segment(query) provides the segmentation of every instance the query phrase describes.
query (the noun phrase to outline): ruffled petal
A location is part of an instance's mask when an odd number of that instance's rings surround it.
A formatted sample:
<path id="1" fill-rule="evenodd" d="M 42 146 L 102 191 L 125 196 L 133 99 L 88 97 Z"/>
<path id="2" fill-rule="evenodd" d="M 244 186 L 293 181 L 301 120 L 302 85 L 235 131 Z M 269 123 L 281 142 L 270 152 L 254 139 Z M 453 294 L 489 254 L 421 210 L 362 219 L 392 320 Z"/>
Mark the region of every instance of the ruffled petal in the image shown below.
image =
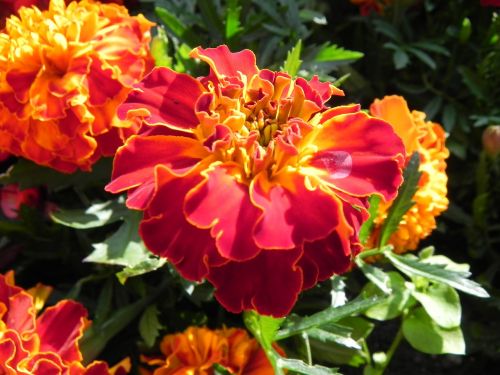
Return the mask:
<path id="1" fill-rule="evenodd" d="M 63 361 L 81 361 L 82 357 L 78 345 L 78 341 L 83 334 L 87 312 L 81 304 L 69 300 L 65 300 L 52 307 L 47 308 L 41 316 L 37 320 L 37 326 L 36 331 L 40 337 L 40 351 L 57 353 Z"/>
<path id="2" fill-rule="evenodd" d="M 234 53 L 230 51 L 226 45 L 222 45 L 215 48 L 208 48 L 204 49 L 200 47 L 195 48 L 190 54 L 190 57 L 197 58 L 209 64 L 212 71 L 218 78 L 227 77 L 239 77 L 239 72 L 248 78 L 258 74 L 259 70 L 256 65 L 256 58 L 253 52 L 247 49 Z"/>
<path id="3" fill-rule="evenodd" d="M 310 137 L 305 143 L 313 144 L 318 151 L 314 153 L 307 164 L 316 170 L 303 172 L 314 175 L 332 186 L 350 195 L 359 196 L 368 196 L 374 194 L 380 194 L 386 201 L 396 197 L 397 191 L 403 180 L 401 171 L 404 161 L 405 150 L 401 139 L 395 135 L 390 125 L 383 121 L 361 113 L 342 115 L 333 117 L 324 123 L 322 127 L 310 133 Z"/>
<path id="4" fill-rule="evenodd" d="M 164 125 L 180 130 L 189 130 L 198 125 L 198 120 L 195 113 L 195 106 L 196 102 L 204 90 L 202 86 L 197 80 L 186 74 L 177 73 L 170 69 L 161 67 L 155 69 L 138 84 L 137 83 L 127 99 L 118 109 L 118 116 L 123 119 L 135 116 L 139 116 L 143 117 L 145 122 L 150 125 Z"/>
<path id="5" fill-rule="evenodd" d="M 248 186 L 236 180 L 236 175 L 242 173 L 240 169 L 235 166 L 225 165 L 220 165 L 204 173 L 207 178 L 195 188 L 190 191 L 186 197 L 185 208 L 187 220 L 192 224 L 200 228 L 207 229 L 211 228 L 211 234 L 214 239 L 220 254 L 224 257 L 231 260 L 242 261 L 250 259 L 256 256 L 260 250 L 253 240 L 252 233 L 254 224 L 262 212 L 251 203 L 248 191 Z"/>
<path id="6" fill-rule="evenodd" d="M 251 193 L 252 201 L 264 211 L 262 215 L 255 225 L 253 236 L 256 242 L 260 247 L 268 249 L 291 249 L 301 245 L 305 241 L 313 241 L 327 236 L 339 223 L 339 207 L 340 203 L 337 198 L 325 192 L 319 187 L 313 190 L 307 189 L 305 185 L 304 177 L 297 174 L 284 176 L 278 181 L 269 182 L 264 174 L 260 174 L 253 182 Z"/>
<path id="7" fill-rule="evenodd" d="M 170 171 L 163 167 L 158 167 L 156 171 L 157 191 L 140 225 L 140 234 L 149 250 L 158 255 L 165 257 L 176 266 L 182 276 L 188 279 L 199 281 L 207 275 L 209 266 L 224 263 L 224 259 L 218 256 L 214 242 L 210 235 L 209 231 L 196 228 L 186 221 L 183 212 L 183 196 L 203 179 L 197 174 L 181 178 L 174 176 Z"/>
<path id="8" fill-rule="evenodd" d="M 302 288 L 302 271 L 296 264 L 303 250 L 297 249 L 281 251 L 275 250 L 263 250 L 254 258 L 245 262 L 236 262 L 232 261 L 222 266 L 211 268 L 207 278 L 216 288 L 215 297 L 229 312 L 238 313 L 244 310 L 251 309 L 256 310 L 261 314 L 279 317 L 287 315 L 293 307 Z"/>
<path id="9" fill-rule="evenodd" d="M 164 136 L 152 136 L 148 137 L 134 136 L 128 140 L 126 145 L 118 150 L 114 159 L 113 180 L 106 186 L 104 190 L 115 193 L 130 189 L 133 189 L 127 201 L 127 206 L 131 208 L 142 209 L 146 207 L 155 189 L 154 172 L 155 166 L 160 165 L 167 167 L 171 172 L 180 175 L 186 174 L 208 155 L 208 151 L 197 141 L 186 137 Z"/>

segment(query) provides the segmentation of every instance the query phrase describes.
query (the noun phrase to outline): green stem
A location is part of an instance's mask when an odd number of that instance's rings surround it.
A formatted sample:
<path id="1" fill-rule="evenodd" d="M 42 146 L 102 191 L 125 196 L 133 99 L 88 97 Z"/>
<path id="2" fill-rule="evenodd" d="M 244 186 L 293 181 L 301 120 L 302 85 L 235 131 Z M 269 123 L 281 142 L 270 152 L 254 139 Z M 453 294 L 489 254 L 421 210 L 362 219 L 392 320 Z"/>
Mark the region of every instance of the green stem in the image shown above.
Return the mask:
<path id="1" fill-rule="evenodd" d="M 402 325 L 401 325 L 393 341 L 386 354 L 386 359 L 382 366 L 380 367 L 375 368 L 375 370 L 374 374 L 377 375 L 382 375 L 385 371 L 392 359 L 404 336 L 403 337 Z"/>
<path id="2" fill-rule="evenodd" d="M 312 365 L 312 355 L 310 343 L 308 334 L 306 332 L 302 332 L 302 335 L 301 335 L 305 345 L 306 355 L 307 363 L 310 365 Z"/>

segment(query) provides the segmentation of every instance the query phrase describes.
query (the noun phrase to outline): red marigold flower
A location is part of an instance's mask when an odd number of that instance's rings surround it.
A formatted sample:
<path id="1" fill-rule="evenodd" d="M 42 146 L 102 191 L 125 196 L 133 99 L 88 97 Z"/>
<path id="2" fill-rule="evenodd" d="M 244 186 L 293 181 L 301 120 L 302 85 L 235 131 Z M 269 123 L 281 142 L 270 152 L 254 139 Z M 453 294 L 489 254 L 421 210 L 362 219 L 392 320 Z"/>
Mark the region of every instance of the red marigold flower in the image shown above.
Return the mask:
<path id="1" fill-rule="evenodd" d="M 450 154 L 445 145 L 445 130 L 438 124 L 425 120 L 425 113 L 418 111 L 410 111 L 404 98 L 394 95 L 387 96 L 380 100 L 376 99 L 370 107 L 371 114 L 387 121 L 393 125 L 394 129 L 404 142 L 408 158 L 413 152 L 418 152 L 420 157 L 420 165 L 419 170 L 422 174 L 420 178 L 418 188 L 412 199 L 415 203 L 403 217 L 397 229 L 389 239 L 389 243 L 393 245 L 396 252 L 403 252 L 416 249 L 421 239 L 428 237 L 436 227 L 436 217 L 448 208 L 447 189 L 446 159 Z M 378 209 L 378 215 L 374 222 L 374 230 L 367 246 L 372 247 L 376 246 L 380 232 L 381 226 L 386 217 L 392 202 L 380 202 Z"/>
<path id="2" fill-rule="evenodd" d="M 20 190 L 17 184 L 12 184 L 10 185 L 0 187 L 0 207 L 4 216 L 10 219 L 17 219 L 19 216 L 19 211 L 22 205 L 33 207 L 37 207 L 40 201 L 40 191 L 35 188 Z"/>
<path id="3" fill-rule="evenodd" d="M 61 301 L 57 305 L 47 308 L 40 316 L 36 317 L 36 307 L 31 294 L 14 285 L 12 272 L 5 275 L 0 275 L 0 374 L 26 374 L 41 375 L 52 374 L 91 375 L 126 374 L 130 369 L 130 364 L 127 359 L 111 370 L 105 362 L 95 361 L 87 366 L 82 365 L 82 357 L 78 345 L 78 341 L 81 337 L 86 324 L 87 313 L 84 307 L 78 303 L 70 300 Z"/>
<path id="4" fill-rule="evenodd" d="M 483 6 L 487 6 L 500 7 L 500 0 L 481 0 L 481 5 Z"/>
<path id="5" fill-rule="evenodd" d="M 210 64 L 210 75 L 198 79 L 163 68 L 156 68 L 131 93 L 119 110 L 122 117 L 131 120 L 141 118 L 143 123 L 140 134 L 129 139 L 115 157 L 112 181 L 105 189 L 115 193 L 128 191 L 127 207 L 145 211 L 139 232 L 152 252 L 168 259 L 184 277 L 193 280 L 207 279 L 217 288 L 215 296 L 232 313 L 252 308 L 262 314 L 284 316 L 290 311 L 301 291 L 349 268 L 352 257 L 360 248 L 357 232 L 366 215 L 367 196 L 378 194 L 388 201 L 394 197 L 402 180 L 401 170 L 404 160 L 404 146 L 389 124 L 361 112 L 358 105 L 329 108 L 325 104 L 333 94 L 343 94 L 329 83 L 321 83 L 316 76 L 309 81 L 302 78 L 293 79 L 286 73 L 257 69 L 255 55 L 248 49 L 233 54 L 226 46 L 205 49 L 197 48 L 190 55 Z"/>
<path id="6" fill-rule="evenodd" d="M 237 328 L 225 328 L 218 330 L 211 330 L 206 328 L 190 327 L 184 332 L 165 336 L 159 346 L 163 356 L 159 357 L 142 357 L 142 361 L 154 368 L 153 375 L 189 375 L 193 374 L 206 375 L 211 375 L 215 372 L 213 368 L 216 363 L 223 366 L 232 374 L 245 375 L 273 375 L 274 371 L 264 352 L 255 339 L 250 338 L 245 330 Z M 279 352 L 283 353 L 280 347 L 274 346 Z M 146 370 L 142 373 L 151 373 Z"/>
<path id="7" fill-rule="evenodd" d="M 127 137 L 136 132 L 136 127 L 133 123 L 119 120 L 116 116 L 116 109 L 125 99 L 133 84 L 140 80 L 152 65 L 149 49 L 151 23 L 141 15 L 131 17 L 125 7 L 114 4 L 103 4 L 86 0 L 71 3 L 66 7 L 64 0 L 52 0 L 48 10 L 42 11 L 35 7 L 19 9 L 19 17 L 11 16 L 7 21 L 5 30 L 0 33 L 0 150 L 30 159 L 39 164 L 49 166 L 63 172 L 72 172 L 78 169 L 89 170 L 94 162 L 102 156 L 111 156 Z"/>
<path id="8" fill-rule="evenodd" d="M 361 15 L 365 16 L 373 12 L 381 14 L 386 6 L 390 5 L 393 1 L 394 0 L 351 0 L 351 3 L 358 6 L 360 11 Z"/>

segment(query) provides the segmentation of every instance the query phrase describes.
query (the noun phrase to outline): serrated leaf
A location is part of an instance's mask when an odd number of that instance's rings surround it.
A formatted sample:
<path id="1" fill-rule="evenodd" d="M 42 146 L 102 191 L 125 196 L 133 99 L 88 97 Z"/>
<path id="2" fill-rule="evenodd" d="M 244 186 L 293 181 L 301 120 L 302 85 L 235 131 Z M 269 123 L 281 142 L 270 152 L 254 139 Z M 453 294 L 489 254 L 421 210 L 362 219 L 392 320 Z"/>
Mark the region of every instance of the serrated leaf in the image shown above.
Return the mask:
<path id="1" fill-rule="evenodd" d="M 459 327 L 448 329 L 439 327 L 430 317 L 423 308 L 417 308 L 408 315 L 403 321 L 402 329 L 405 338 L 415 349 L 428 354 L 465 354 L 465 343 L 462 331 Z"/>
<path id="2" fill-rule="evenodd" d="M 162 267 L 167 263 L 166 259 L 153 256 L 149 253 L 150 256 L 139 263 L 133 266 L 128 266 L 122 269 L 120 272 L 116 273 L 116 276 L 121 284 L 125 284 L 125 283 L 128 278 L 138 276 L 147 273 L 152 272 Z"/>
<path id="3" fill-rule="evenodd" d="M 162 327 L 158 319 L 159 312 L 156 305 L 151 305 L 146 308 L 141 317 L 139 323 L 139 332 L 142 338 L 148 347 L 152 347 L 156 340 Z"/>
<path id="4" fill-rule="evenodd" d="M 410 297 L 410 289 L 406 286 L 404 278 L 398 272 L 388 272 L 387 274 L 389 278 L 389 286 L 392 290 L 392 294 L 382 302 L 367 309 L 364 313 L 369 318 L 382 321 L 393 319 L 401 315 L 409 303 Z M 362 293 L 366 296 L 380 295 L 380 291 L 375 285 L 370 283 L 365 286 Z"/>
<path id="5" fill-rule="evenodd" d="M 282 70 L 288 73 L 292 77 L 296 76 L 302 63 L 302 61 L 300 58 L 302 46 L 302 41 L 299 39 L 296 45 L 287 53 L 287 57 L 284 63 Z"/>
<path id="6" fill-rule="evenodd" d="M 424 291 L 413 291 L 412 296 L 420 302 L 429 316 L 433 319 L 435 323 L 444 328 L 454 328 L 460 326 L 461 316 L 461 306 L 459 296 L 455 289 L 447 285 L 438 283 L 438 284 L 431 285 Z"/>
<path id="7" fill-rule="evenodd" d="M 372 231 L 373 225 L 374 225 L 374 221 L 378 214 L 378 210 L 379 204 L 381 200 L 380 196 L 372 195 L 369 199 L 369 217 L 362 225 L 359 232 L 359 239 L 361 243 L 366 243 Z"/>
<path id="8" fill-rule="evenodd" d="M 319 62 L 345 62 L 358 60 L 364 56 L 362 52 L 347 50 L 334 44 L 326 43 L 322 45 L 314 58 L 314 61 Z"/>
<path id="9" fill-rule="evenodd" d="M 275 339 L 276 334 L 284 318 L 274 318 L 270 316 L 266 316 L 260 315 L 251 310 L 244 313 L 244 321 L 246 326 L 257 339 L 261 344 L 265 348 L 271 348 L 273 343 Z"/>
<path id="10" fill-rule="evenodd" d="M 333 332 L 328 331 L 324 329 L 316 328 L 307 331 L 307 335 L 312 338 L 316 339 L 323 342 L 330 342 L 352 349 L 360 350 L 361 346 L 352 338 L 348 335 L 343 335 Z"/>
<path id="11" fill-rule="evenodd" d="M 381 231 L 379 247 L 386 245 L 390 237 L 397 229 L 401 220 L 404 215 L 414 203 L 412 199 L 417 189 L 421 173 L 419 171 L 420 157 L 417 151 L 411 157 L 409 162 L 403 173 L 404 178 L 404 182 L 399 189 L 397 197 L 392 203 L 385 220 L 382 226 Z"/>
<path id="12" fill-rule="evenodd" d="M 351 316 L 355 314 L 360 313 L 380 302 L 385 299 L 382 297 L 374 297 L 370 298 L 363 298 L 354 300 L 345 304 L 345 305 L 337 307 L 330 307 L 322 311 L 308 317 L 304 317 L 285 326 L 276 334 L 276 340 L 281 340 L 300 333 L 307 330 L 319 327 L 326 324 L 336 322 L 348 316 Z"/>
<path id="13" fill-rule="evenodd" d="M 168 10 L 160 7 L 156 7 L 155 12 L 158 17 L 162 22 L 167 29 L 168 29 L 175 35 L 186 43 L 191 46 L 197 46 L 201 44 L 201 41 L 198 36 L 191 31 L 181 20 Z"/>
<path id="14" fill-rule="evenodd" d="M 415 259 L 395 254 L 390 251 L 387 251 L 383 253 L 393 265 L 402 272 L 411 277 L 418 276 L 437 282 L 446 284 L 456 289 L 478 297 L 485 298 L 489 297 L 489 294 L 477 283 L 466 278 L 470 275 L 469 273 L 447 270 L 441 266 L 425 263 L 417 258 Z"/>
<path id="15" fill-rule="evenodd" d="M 127 215 L 129 211 L 120 200 L 117 200 L 99 203 L 95 203 L 86 209 L 75 209 L 67 210 L 58 208 L 58 210 L 50 213 L 51 219 L 57 223 L 65 226 L 77 229 L 87 229 L 101 227 L 120 220 Z"/>
<path id="16" fill-rule="evenodd" d="M 282 369 L 286 369 L 291 370 L 300 374 L 311 375 L 326 375 L 339 374 L 336 369 L 331 369 L 323 366 L 315 365 L 309 365 L 302 361 L 297 359 L 279 358 L 277 361 L 278 366 Z"/>
<path id="17" fill-rule="evenodd" d="M 239 4 L 239 0 L 228 0 L 227 5 L 226 11 L 225 34 L 226 39 L 231 39 L 243 29 L 240 23 L 240 19 L 241 7 Z"/>

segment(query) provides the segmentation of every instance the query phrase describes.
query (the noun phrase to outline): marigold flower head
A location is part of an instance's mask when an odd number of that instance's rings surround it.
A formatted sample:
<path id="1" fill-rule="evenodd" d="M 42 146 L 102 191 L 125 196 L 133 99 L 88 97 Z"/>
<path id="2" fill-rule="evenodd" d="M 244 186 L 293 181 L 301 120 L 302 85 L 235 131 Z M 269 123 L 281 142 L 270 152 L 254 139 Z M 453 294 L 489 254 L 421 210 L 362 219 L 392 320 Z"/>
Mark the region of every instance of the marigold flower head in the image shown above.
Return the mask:
<path id="1" fill-rule="evenodd" d="M 483 148 L 486 154 L 494 158 L 495 157 L 500 154 L 500 125 L 490 125 L 483 131 L 482 138 Z"/>
<path id="2" fill-rule="evenodd" d="M 219 364 L 226 368 L 231 374 L 246 375 L 273 375 L 274 371 L 264 352 L 255 339 L 250 338 L 245 330 L 237 328 L 225 328 L 218 330 L 196 327 L 189 327 L 185 332 L 165 336 L 160 345 L 160 349 L 163 355 L 162 357 L 142 357 L 142 361 L 154 368 L 153 375 L 188 375 L 192 374 L 205 375 L 214 375 L 214 365 Z M 281 349 L 276 345 L 276 349 L 282 353 Z"/>
<path id="3" fill-rule="evenodd" d="M 132 84 L 140 80 L 152 65 L 149 49 L 151 23 L 141 15 L 131 17 L 125 7 L 114 4 L 103 4 L 89 0 L 73 2 L 66 6 L 64 0 L 51 0 L 48 10 L 42 11 L 35 7 L 19 9 L 19 17 L 11 16 L 7 21 L 5 30 L 0 33 L 0 149 L 64 172 L 72 172 L 78 169 L 89 170 L 94 162 L 102 156 L 112 156 L 123 140 L 136 131 L 134 123 L 119 120 L 116 116 L 116 108 L 126 98 Z"/>
<path id="4" fill-rule="evenodd" d="M 210 65 L 210 75 L 198 79 L 163 68 L 157 68 L 142 81 L 119 109 L 119 114 L 126 119 L 143 119 L 140 135 L 131 137 L 115 156 L 112 181 L 106 188 L 111 192 L 128 191 L 127 207 L 145 211 L 139 232 L 151 251 L 168 259 L 184 277 L 193 280 L 207 279 L 217 288 L 215 296 L 229 311 L 236 312 L 251 308 L 262 314 L 282 316 L 290 311 L 301 291 L 349 268 L 352 256 L 361 249 L 357 234 L 361 222 L 366 219 L 367 197 L 374 193 L 391 200 L 402 181 L 401 169 L 404 162 L 404 147 L 390 125 L 361 112 L 358 105 L 329 108 L 325 104 L 333 94 L 343 94 L 340 90 L 313 77 L 310 81 L 301 78 L 293 79 L 286 73 L 257 69 L 255 55 L 247 49 L 233 54 L 226 46 L 205 49 L 195 48 L 190 55 Z"/>
<path id="5" fill-rule="evenodd" d="M 0 373 L 9 374 L 44 375 L 48 374 L 81 375 L 120 375 L 125 374 L 131 369 L 127 360 L 110 370 L 105 362 L 95 361 L 87 366 L 82 365 L 82 357 L 78 345 L 78 341 L 81 337 L 86 324 L 87 312 L 83 306 L 71 300 L 65 300 L 47 309 L 36 318 L 36 313 L 40 306 L 39 300 L 40 296 L 47 296 L 47 287 L 38 287 L 32 291 L 38 301 L 35 305 L 32 295 L 21 288 L 14 285 L 13 274 L 0 275 Z"/>
<path id="6" fill-rule="evenodd" d="M 390 5 L 393 1 L 394 0 L 351 0 L 351 3 L 358 6 L 360 11 L 361 15 L 365 16 L 373 12 L 381 14 L 386 6 Z"/>
<path id="7" fill-rule="evenodd" d="M 0 208 L 4 216 L 10 219 L 17 219 L 19 216 L 19 211 L 22 205 L 33 207 L 37 207 L 39 205 L 41 196 L 39 188 L 30 188 L 22 190 L 15 184 L 11 184 L 4 186 L 0 186 Z"/>
<path id="8" fill-rule="evenodd" d="M 414 204 L 403 217 L 398 228 L 389 239 L 389 243 L 393 245 L 396 252 L 403 252 L 416 249 L 420 240 L 428 236 L 436 226 L 436 217 L 448 208 L 447 189 L 446 159 L 450 154 L 445 145 L 445 130 L 438 124 L 425 120 L 425 113 L 414 110 L 411 113 L 405 99 L 399 96 L 387 96 L 380 100 L 376 99 L 370 107 L 371 114 L 387 121 L 393 125 L 394 129 L 404 142 L 408 156 L 415 152 L 419 152 L 420 160 L 419 170 L 422 174 L 419 182 L 418 189 L 413 197 Z M 376 246 L 382 224 L 387 214 L 392 202 L 380 202 L 377 215 L 374 230 L 367 246 Z"/>
<path id="9" fill-rule="evenodd" d="M 500 0 L 481 0 L 480 4 L 483 6 L 500 7 Z"/>

